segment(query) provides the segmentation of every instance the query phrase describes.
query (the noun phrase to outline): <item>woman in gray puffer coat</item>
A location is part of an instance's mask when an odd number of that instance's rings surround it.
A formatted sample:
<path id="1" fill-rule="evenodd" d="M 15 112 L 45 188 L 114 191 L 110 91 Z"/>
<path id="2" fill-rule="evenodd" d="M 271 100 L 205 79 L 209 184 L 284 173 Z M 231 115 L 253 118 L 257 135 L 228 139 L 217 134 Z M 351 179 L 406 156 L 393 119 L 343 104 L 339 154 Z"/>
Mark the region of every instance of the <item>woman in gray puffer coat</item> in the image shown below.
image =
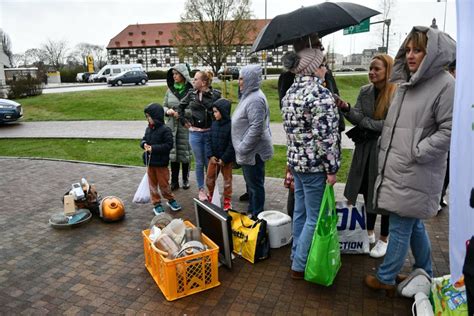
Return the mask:
<path id="1" fill-rule="evenodd" d="M 369 275 L 364 279 L 367 286 L 374 289 L 384 289 L 390 295 L 395 294 L 397 275 L 403 267 L 410 246 L 415 261 L 414 268 L 422 268 L 428 276 L 432 276 L 431 250 L 430 241 L 422 219 L 429 219 L 437 214 L 446 167 L 447 155 L 450 143 L 454 94 L 454 78 L 443 68 L 455 58 L 455 41 L 448 35 L 436 29 L 418 26 L 413 29 L 405 40 L 396 57 L 391 81 L 400 83 L 385 120 L 380 141 L 380 147 L 378 159 L 378 175 L 375 185 L 374 201 L 375 207 L 390 212 L 389 227 L 390 240 L 383 263 L 379 266 L 376 276 Z"/>
<path id="2" fill-rule="evenodd" d="M 168 89 L 165 96 L 163 105 L 166 119 L 166 125 L 171 129 L 173 134 L 174 146 L 170 153 L 171 175 L 171 190 L 175 190 L 179 188 L 179 177 L 180 165 L 182 165 L 182 181 L 183 189 L 189 189 L 189 175 L 190 163 L 192 156 L 191 148 L 189 142 L 189 130 L 179 122 L 179 108 L 180 100 L 184 98 L 192 87 L 192 83 L 187 66 L 183 64 L 178 64 L 168 70 L 167 77 L 167 81 Z"/>
<path id="3" fill-rule="evenodd" d="M 249 202 L 248 211 L 255 217 L 264 210 L 265 196 L 265 190 L 264 186 L 265 178 L 265 162 L 273 157 L 273 149 L 269 119 L 269 107 L 265 96 L 260 89 L 262 68 L 258 65 L 249 65 L 241 68 L 239 79 L 239 89 L 241 93 L 240 101 L 232 116 L 232 122 L 231 135 L 236 157 L 237 163 L 241 165 L 249 196 Z"/>

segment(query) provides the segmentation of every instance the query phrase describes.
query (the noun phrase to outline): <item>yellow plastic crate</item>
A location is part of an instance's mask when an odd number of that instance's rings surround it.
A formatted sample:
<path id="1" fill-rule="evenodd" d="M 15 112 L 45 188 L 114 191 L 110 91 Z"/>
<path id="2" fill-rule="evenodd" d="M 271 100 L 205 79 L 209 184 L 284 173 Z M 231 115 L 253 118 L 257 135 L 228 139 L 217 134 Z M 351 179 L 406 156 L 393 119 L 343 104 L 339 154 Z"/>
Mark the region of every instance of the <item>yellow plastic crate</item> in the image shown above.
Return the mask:
<path id="1" fill-rule="evenodd" d="M 187 296 L 215 287 L 220 285 L 218 278 L 218 259 L 219 247 L 206 236 L 202 233 L 202 241 L 209 249 L 203 252 L 172 260 L 168 259 L 153 249 L 149 237 L 150 229 L 142 231 L 144 245 L 145 265 L 147 269 L 168 301 L 172 301 Z M 195 227 L 190 221 L 185 221 L 186 227 Z"/>

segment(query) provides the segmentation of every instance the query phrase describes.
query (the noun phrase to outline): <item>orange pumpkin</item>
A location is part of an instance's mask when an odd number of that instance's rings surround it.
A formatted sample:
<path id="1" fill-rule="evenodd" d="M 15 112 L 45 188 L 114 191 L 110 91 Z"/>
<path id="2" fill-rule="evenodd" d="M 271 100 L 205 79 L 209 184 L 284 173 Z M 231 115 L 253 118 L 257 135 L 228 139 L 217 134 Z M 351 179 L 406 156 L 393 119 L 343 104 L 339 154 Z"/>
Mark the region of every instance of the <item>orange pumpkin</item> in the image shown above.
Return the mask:
<path id="1" fill-rule="evenodd" d="M 115 196 L 110 196 L 103 198 L 100 204 L 100 217 L 105 221 L 118 221 L 122 219 L 125 215 L 125 208 L 123 203 L 121 199 Z"/>

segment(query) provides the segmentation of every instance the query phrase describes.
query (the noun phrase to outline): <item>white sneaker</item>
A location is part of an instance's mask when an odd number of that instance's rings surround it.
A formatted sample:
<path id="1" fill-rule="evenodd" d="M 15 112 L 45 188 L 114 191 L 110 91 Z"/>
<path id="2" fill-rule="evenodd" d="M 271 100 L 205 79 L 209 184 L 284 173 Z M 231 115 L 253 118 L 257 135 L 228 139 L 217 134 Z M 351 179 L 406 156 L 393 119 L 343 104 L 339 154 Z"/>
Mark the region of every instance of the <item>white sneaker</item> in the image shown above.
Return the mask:
<path id="1" fill-rule="evenodd" d="M 376 241 L 375 237 L 375 233 L 371 234 L 368 234 L 369 243 L 372 244 L 374 244 Z"/>
<path id="2" fill-rule="evenodd" d="M 398 285 L 397 289 L 399 294 L 405 297 L 413 297 L 416 293 L 422 292 L 427 295 L 429 295 L 431 288 L 431 278 L 423 269 L 419 268 L 413 271 L 405 280 Z"/>
<path id="3" fill-rule="evenodd" d="M 378 240 L 377 242 L 370 252 L 370 257 L 377 258 L 383 257 L 386 253 L 388 245 L 388 242 L 385 242 L 381 240 Z"/>

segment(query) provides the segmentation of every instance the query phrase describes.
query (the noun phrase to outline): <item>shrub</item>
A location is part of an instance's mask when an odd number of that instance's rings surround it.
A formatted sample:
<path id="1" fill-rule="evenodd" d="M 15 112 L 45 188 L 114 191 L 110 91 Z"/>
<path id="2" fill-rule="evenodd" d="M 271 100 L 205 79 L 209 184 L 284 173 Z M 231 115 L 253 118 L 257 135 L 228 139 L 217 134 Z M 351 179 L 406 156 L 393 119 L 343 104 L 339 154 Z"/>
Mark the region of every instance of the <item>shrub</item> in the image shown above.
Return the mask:
<path id="1" fill-rule="evenodd" d="M 84 67 L 80 66 L 75 66 L 77 67 L 64 67 L 60 69 L 61 81 L 61 82 L 66 83 L 75 83 L 76 81 L 76 77 L 77 73 L 81 72 L 85 72 Z"/>
<path id="2" fill-rule="evenodd" d="M 167 71 L 162 71 L 159 70 L 155 71 L 151 71 L 147 72 L 147 73 L 149 80 L 162 79 L 166 79 L 167 77 Z"/>
<path id="3" fill-rule="evenodd" d="M 43 89 L 41 80 L 34 78 L 21 78 L 23 79 L 18 79 L 14 81 L 9 82 L 8 98 L 13 99 L 24 98 L 24 97 L 41 95 Z"/>

